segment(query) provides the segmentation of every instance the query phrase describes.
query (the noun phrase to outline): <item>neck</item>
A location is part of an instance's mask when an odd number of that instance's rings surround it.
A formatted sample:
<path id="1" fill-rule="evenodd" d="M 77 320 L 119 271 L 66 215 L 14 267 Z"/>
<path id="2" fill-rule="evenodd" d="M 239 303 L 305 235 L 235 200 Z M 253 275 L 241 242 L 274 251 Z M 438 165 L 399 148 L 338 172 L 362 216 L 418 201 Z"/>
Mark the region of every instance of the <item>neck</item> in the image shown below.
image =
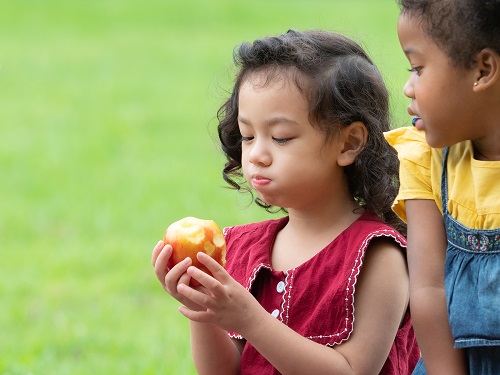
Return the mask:
<path id="1" fill-rule="evenodd" d="M 306 210 L 289 209 L 289 221 L 287 225 L 288 229 L 304 235 L 317 236 L 323 233 L 341 232 L 356 220 L 364 211 L 354 202 L 349 200 L 330 205 L 326 203 L 319 207 Z"/>
<path id="2" fill-rule="evenodd" d="M 272 265 L 277 270 L 284 270 L 293 268 L 311 258 L 324 248 L 335 238 L 354 222 L 362 213 L 354 212 L 357 206 L 351 201 L 348 203 L 330 205 L 326 204 L 316 210 L 312 209 L 305 210 L 289 209 L 289 220 L 285 227 L 278 234 L 273 248 L 272 257 Z"/>
<path id="3" fill-rule="evenodd" d="M 474 156 L 477 160 L 490 161 L 500 161 L 500 130 L 495 133 L 487 136 L 480 139 L 473 140 L 474 152 Z"/>

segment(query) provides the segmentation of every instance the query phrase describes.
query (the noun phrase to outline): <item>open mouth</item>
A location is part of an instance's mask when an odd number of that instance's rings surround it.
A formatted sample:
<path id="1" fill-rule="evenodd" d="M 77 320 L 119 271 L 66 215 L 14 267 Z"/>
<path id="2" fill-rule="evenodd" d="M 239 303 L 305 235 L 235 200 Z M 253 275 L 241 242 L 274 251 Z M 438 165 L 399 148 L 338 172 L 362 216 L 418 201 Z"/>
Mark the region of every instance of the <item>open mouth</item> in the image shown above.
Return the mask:
<path id="1" fill-rule="evenodd" d="M 412 118 L 412 125 L 415 126 L 416 122 L 421 118 L 418 116 L 416 116 Z"/>

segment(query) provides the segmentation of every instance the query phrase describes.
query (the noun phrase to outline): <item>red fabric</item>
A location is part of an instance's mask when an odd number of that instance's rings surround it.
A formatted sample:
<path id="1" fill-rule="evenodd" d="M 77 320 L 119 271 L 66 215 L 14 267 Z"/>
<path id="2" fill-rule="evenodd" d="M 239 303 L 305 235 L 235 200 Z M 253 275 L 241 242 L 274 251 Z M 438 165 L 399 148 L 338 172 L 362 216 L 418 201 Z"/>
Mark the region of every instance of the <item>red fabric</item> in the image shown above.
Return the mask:
<path id="1" fill-rule="evenodd" d="M 287 223 L 288 217 L 224 229 L 227 243 L 226 268 L 231 275 L 251 292 L 268 312 L 275 312 L 279 320 L 303 336 L 324 345 L 333 346 L 348 339 L 353 330 L 354 312 L 354 289 L 363 261 L 366 250 L 371 239 L 378 237 L 388 237 L 393 239 L 403 248 L 407 247 L 405 238 L 372 214 L 364 214 L 314 257 L 293 269 L 285 271 L 274 271 L 271 266 L 271 253 L 273 244 L 277 234 Z M 419 352 L 408 311 L 402 326 L 399 330 L 381 374 L 386 375 L 403 375 L 411 373 L 419 357 Z M 247 342 L 242 354 L 241 365 L 241 374 L 280 374 L 277 370 Z M 230 332 L 230 337 L 241 338 L 236 332 Z"/>

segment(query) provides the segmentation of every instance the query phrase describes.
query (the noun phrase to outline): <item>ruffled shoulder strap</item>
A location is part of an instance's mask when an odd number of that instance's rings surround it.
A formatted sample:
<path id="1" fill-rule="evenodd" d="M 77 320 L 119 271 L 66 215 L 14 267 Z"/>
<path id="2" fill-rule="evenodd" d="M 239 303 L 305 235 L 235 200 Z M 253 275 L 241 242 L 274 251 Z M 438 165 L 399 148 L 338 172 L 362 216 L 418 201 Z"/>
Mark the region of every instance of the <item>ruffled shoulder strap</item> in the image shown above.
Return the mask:
<path id="1" fill-rule="evenodd" d="M 398 153 L 398 156 L 401 161 L 405 160 L 430 170 L 431 156 L 432 152 L 430 146 L 427 144 L 424 131 L 419 131 L 413 127 L 403 127 L 384 133 L 385 137 L 389 144 L 395 148 Z"/>

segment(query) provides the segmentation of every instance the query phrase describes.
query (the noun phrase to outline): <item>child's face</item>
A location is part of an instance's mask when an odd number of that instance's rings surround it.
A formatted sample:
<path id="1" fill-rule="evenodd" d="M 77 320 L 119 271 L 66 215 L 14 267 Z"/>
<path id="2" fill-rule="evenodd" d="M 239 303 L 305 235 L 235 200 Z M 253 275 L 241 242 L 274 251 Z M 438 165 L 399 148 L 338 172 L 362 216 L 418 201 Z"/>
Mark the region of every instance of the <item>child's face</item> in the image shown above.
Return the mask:
<path id="1" fill-rule="evenodd" d="M 324 134 L 313 127 L 309 120 L 308 102 L 294 84 L 285 79 L 276 79 L 263 85 L 265 77 L 254 74 L 241 84 L 239 95 L 239 127 L 242 137 L 242 167 L 245 179 L 263 201 L 271 205 L 287 208 L 296 208 L 320 204 L 335 194 L 338 186 L 346 186 L 342 169 L 336 162 L 339 153 L 338 138 L 334 136 L 333 140 L 326 142 Z"/>
<path id="2" fill-rule="evenodd" d="M 404 94 L 412 100 L 407 110 L 411 116 L 418 116 L 422 119 L 414 123 L 418 130 L 425 130 L 427 143 L 433 147 L 444 147 L 468 139 L 472 139 L 476 136 L 474 128 L 474 98 L 473 86 L 475 81 L 473 71 L 459 68 L 452 66 L 448 57 L 424 32 L 417 19 L 402 14 L 398 22 L 398 34 L 401 46 L 410 63 L 411 69 L 410 77 L 404 87 Z"/>

